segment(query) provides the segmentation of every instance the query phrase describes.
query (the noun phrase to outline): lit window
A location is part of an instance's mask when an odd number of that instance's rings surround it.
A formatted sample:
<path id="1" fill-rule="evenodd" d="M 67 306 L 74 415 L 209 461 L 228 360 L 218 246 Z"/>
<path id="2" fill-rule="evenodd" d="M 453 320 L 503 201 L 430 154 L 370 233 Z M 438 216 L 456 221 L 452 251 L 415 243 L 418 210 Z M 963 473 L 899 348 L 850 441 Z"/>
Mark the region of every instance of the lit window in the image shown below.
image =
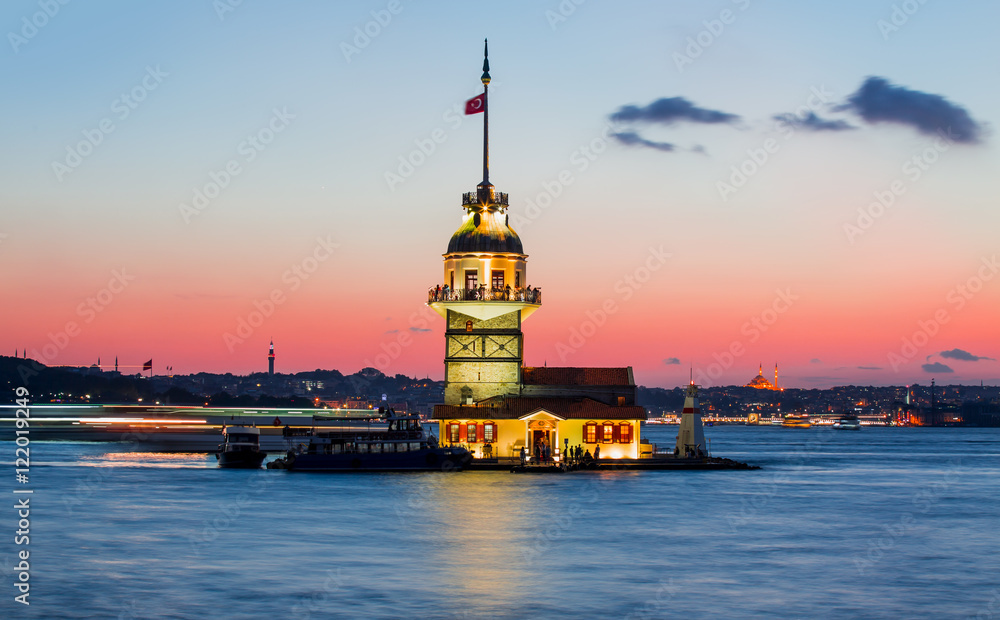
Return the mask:
<path id="1" fill-rule="evenodd" d="M 614 439 L 614 426 L 611 422 L 607 422 L 602 425 L 603 426 L 603 430 L 602 443 L 612 443 Z"/>
<path id="2" fill-rule="evenodd" d="M 597 442 L 597 424 L 593 422 L 590 422 L 585 425 L 585 439 L 584 443 L 592 444 Z"/>
<path id="3" fill-rule="evenodd" d="M 474 422 L 467 425 L 467 441 L 470 443 L 477 443 L 477 426 Z"/>
<path id="4" fill-rule="evenodd" d="M 619 426 L 619 443 L 627 444 L 632 442 L 631 433 L 631 425 L 628 423 L 621 423 Z"/>
<path id="5" fill-rule="evenodd" d="M 473 331 L 473 321 L 470 320 L 466 322 L 466 331 L 469 332 Z"/>
<path id="6" fill-rule="evenodd" d="M 478 271 L 474 270 L 467 270 L 465 273 L 465 287 L 467 291 L 472 291 L 478 288 Z"/>
<path id="7" fill-rule="evenodd" d="M 504 271 L 500 270 L 492 270 L 492 289 L 499 289 L 504 288 Z"/>
<path id="8" fill-rule="evenodd" d="M 515 271 L 515 288 L 520 288 L 521 284 L 520 280 L 521 280 L 519 271 Z"/>
<path id="9" fill-rule="evenodd" d="M 489 422 L 484 424 L 483 441 L 487 443 L 491 443 L 495 442 L 495 423 Z"/>
<path id="10" fill-rule="evenodd" d="M 459 443 L 459 431 L 460 427 L 458 423 L 454 423 L 449 426 L 449 441 L 452 443 Z"/>

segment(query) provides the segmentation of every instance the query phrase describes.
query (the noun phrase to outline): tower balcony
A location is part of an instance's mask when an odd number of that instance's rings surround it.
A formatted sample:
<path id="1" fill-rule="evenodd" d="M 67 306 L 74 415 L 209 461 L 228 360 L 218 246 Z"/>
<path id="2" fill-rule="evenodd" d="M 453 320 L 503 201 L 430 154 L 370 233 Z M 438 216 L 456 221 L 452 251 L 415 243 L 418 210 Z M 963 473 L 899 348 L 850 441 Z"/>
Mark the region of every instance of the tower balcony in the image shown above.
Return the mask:
<path id="1" fill-rule="evenodd" d="M 450 289 L 446 287 L 436 286 L 428 291 L 428 305 L 443 317 L 447 316 L 447 310 L 451 309 L 482 320 L 486 320 L 520 310 L 523 320 L 540 307 L 542 301 L 540 288 L 502 288 L 492 289 L 484 287 L 469 289 Z"/>
<path id="2" fill-rule="evenodd" d="M 428 290 L 428 303 L 449 301 L 458 302 L 463 301 L 486 302 L 524 302 L 535 305 L 541 305 L 541 293 L 540 288 L 529 289 L 525 288 L 499 288 L 491 289 L 484 287 L 473 289 L 453 289 L 437 286 Z"/>
<path id="3" fill-rule="evenodd" d="M 503 207 L 509 206 L 507 193 L 495 192 L 492 186 L 488 187 L 481 187 L 476 190 L 478 191 L 463 193 L 462 198 L 462 204 L 463 208 L 479 205 L 487 206 L 492 205 Z"/>

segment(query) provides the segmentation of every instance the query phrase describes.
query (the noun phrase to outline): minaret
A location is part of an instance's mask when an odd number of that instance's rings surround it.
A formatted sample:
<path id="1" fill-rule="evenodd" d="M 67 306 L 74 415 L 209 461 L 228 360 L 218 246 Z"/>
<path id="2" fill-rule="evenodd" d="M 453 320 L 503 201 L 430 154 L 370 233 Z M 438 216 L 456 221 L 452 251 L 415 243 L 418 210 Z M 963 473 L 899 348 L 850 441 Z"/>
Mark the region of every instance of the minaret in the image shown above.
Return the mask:
<path id="1" fill-rule="evenodd" d="M 778 388 L 778 365 L 779 364 L 775 363 L 774 378 L 774 384 L 773 386 L 776 391 Z"/>
<path id="2" fill-rule="evenodd" d="M 275 355 L 274 351 L 273 338 L 270 342 L 270 345 L 268 357 L 268 374 L 273 377 L 274 373 L 274 363 Z"/>
<path id="3" fill-rule="evenodd" d="M 445 404 L 466 404 L 498 395 L 519 392 L 523 357 L 522 321 L 541 306 L 541 293 L 536 289 L 529 289 L 526 273 L 527 256 L 516 232 L 509 227 L 507 194 L 496 192 L 489 178 L 488 88 L 491 78 L 489 71 L 488 49 L 484 44 L 483 87 L 484 130 L 482 179 L 475 192 L 462 194 L 462 207 L 465 212 L 462 224 L 452 237 L 444 257 L 444 282 L 429 291 L 428 305 L 446 319 L 445 382 Z"/>
<path id="4" fill-rule="evenodd" d="M 692 380 L 688 387 L 676 443 L 676 454 L 682 458 L 690 454 L 695 455 L 707 453 L 706 444 L 697 394 L 699 388 Z"/>

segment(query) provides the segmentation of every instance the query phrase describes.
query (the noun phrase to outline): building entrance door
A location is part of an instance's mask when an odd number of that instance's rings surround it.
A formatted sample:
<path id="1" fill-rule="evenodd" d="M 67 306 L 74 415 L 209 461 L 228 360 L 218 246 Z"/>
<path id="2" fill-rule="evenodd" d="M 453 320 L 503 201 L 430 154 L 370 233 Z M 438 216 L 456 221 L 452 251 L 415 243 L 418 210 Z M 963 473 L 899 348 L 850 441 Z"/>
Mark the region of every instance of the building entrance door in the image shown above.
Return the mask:
<path id="1" fill-rule="evenodd" d="M 551 458 L 551 431 L 547 430 L 533 430 L 531 434 L 532 443 L 531 446 L 532 454 L 535 458 L 536 462 L 540 462 L 544 454 L 546 454 L 544 447 L 548 448 L 548 457 Z"/>

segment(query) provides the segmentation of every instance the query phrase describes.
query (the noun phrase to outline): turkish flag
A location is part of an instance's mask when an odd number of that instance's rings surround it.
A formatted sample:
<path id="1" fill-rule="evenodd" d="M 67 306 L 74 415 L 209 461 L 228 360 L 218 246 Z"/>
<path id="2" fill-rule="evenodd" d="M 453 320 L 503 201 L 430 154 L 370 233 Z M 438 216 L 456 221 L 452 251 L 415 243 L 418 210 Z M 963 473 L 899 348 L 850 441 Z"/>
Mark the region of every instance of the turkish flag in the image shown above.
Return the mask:
<path id="1" fill-rule="evenodd" d="M 466 101 L 465 114 L 468 115 L 480 113 L 484 112 L 486 103 L 485 97 L 485 93 Z"/>
<path id="2" fill-rule="evenodd" d="M 150 361 L 145 362 L 143 366 L 143 371 L 147 371 L 152 369 L 152 360 L 148 360 Z"/>

